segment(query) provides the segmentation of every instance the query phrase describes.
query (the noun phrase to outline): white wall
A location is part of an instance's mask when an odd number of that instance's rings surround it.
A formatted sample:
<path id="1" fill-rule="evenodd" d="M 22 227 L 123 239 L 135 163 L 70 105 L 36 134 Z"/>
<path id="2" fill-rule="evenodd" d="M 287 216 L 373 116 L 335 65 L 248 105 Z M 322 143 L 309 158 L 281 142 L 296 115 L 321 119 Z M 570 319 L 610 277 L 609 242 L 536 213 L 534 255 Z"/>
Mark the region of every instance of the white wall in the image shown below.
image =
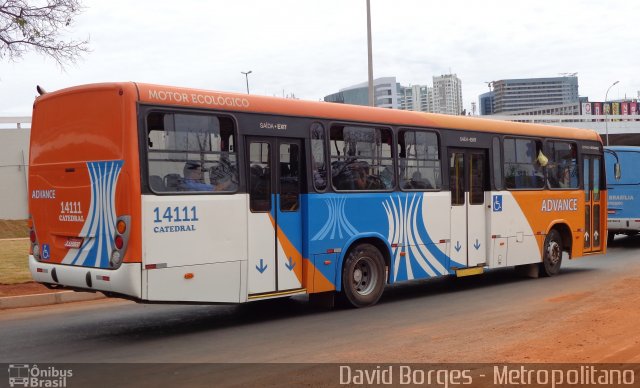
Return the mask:
<path id="1" fill-rule="evenodd" d="M 0 219 L 28 219 L 27 177 L 28 177 L 27 167 L 29 155 L 29 145 L 30 129 L 0 129 Z"/>

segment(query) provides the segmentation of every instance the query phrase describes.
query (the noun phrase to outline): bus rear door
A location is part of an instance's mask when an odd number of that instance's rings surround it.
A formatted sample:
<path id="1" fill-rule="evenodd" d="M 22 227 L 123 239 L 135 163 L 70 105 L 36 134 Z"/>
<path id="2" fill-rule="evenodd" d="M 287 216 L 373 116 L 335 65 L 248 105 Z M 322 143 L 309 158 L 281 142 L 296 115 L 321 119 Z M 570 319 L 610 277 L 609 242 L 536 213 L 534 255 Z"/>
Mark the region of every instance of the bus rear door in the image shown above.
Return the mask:
<path id="1" fill-rule="evenodd" d="M 302 142 L 297 139 L 254 137 L 248 137 L 246 142 L 247 152 L 247 177 L 250 208 L 248 227 L 248 289 L 249 299 L 269 296 L 271 294 L 286 293 L 301 289 L 302 285 L 302 249 L 301 178 L 304 172 Z"/>

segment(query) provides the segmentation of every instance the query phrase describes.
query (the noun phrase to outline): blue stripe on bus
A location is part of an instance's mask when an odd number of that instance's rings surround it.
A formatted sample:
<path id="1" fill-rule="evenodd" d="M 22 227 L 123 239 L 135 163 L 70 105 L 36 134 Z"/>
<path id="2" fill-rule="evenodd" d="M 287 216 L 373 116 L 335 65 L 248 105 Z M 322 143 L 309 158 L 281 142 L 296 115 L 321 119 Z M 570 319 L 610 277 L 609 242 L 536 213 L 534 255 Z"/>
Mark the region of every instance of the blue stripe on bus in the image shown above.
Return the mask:
<path id="1" fill-rule="evenodd" d="M 388 247 L 398 243 L 398 247 L 390 249 L 391 260 L 390 267 L 391 282 L 414 279 L 422 279 L 452 273 L 451 267 L 462 267 L 466 265 L 454 261 L 442 250 L 447 245 L 434 242 L 427 228 L 427 223 L 437 224 L 437 220 L 428 218 L 436 215 L 424 214 L 424 201 L 429 201 L 429 193 L 386 193 L 310 194 L 302 198 L 303 209 L 308 209 L 308 213 L 303 217 L 305 240 L 309 242 L 302 255 L 312 260 L 313 255 L 324 254 L 333 249 L 342 249 L 335 271 L 331 268 L 315 267 L 330 281 L 335 278 L 336 289 L 340 288 L 340 270 L 349 242 L 366 236 L 377 235 Z M 287 235 L 296 227 L 285 223 L 282 227 Z"/>

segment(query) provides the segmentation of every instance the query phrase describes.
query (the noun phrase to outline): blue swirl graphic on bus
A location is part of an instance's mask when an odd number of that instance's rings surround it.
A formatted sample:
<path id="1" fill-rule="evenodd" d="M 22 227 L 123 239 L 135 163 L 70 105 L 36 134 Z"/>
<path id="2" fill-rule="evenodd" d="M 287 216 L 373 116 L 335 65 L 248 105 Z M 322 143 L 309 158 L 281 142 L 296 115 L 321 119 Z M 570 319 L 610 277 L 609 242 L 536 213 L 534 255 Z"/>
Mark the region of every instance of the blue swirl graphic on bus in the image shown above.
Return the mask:
<path id="1" fill-rule="evenodd" d="M 425 219 L 426 215 L 423 209 L 424 196 L 422 194 L 404 195 L 394 194 L 382 203 L 388 218 L 388 240 L 392 247 L 393 275 L 393 281 L 417 279 L 442 275 L 450 272 L 448 268 L 452 266 L 464 266 L 453 261 L 443 252 L 437 246 L 432 240 L 425 226 Z"/>
<path id="2" fill-rule="evenodd" d="M 329 215 L 323 227 L 312 237 L 311 241 L 324 240 L 330 232 L 330 239 L 332 240 L 336 238 L 336 232 L 339 239 L 344 239 L 343 232 L 347 236 L 352 236 L 358 234 L 358 230 L 350 223 L 345 215 L 345 207 L 346 197 L 341 198 L 335 198 L 325 199 L 324 201 L 327 206 Z"/>
<path id="3" fill-rule="evenodd" d="M 66 264 L 97 267 L 102 268 L 108 268 L 110 255 L 112 250 L 115 233 L 116 216 L 115 207 L 115 191 L 116 183 L 122 168 L 123 160 L 113 161 L 87 162 L 87 166 L 91 181 L 91 202 L 87 218 L 80 233 L 84 240 L 82 246 L 77 249 L 70 249 L 62 262 Z"/>

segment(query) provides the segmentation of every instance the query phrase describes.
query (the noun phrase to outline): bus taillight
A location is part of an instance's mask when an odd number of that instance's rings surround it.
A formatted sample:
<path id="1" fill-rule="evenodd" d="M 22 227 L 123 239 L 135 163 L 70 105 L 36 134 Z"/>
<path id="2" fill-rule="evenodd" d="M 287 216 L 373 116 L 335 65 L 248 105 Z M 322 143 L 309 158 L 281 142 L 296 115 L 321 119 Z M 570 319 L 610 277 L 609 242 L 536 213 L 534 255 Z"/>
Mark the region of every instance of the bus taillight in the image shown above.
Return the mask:
<path id="1" fill-rule="evenodd" d="M 120 235 L 124 234 L 126 232 L 127 228 L 126 222 L 123 220 L 118 220 L 116 228 L 117 230 Z"/>
<path id="2" fill-rule="evenodd" d="M 124 242 L 122 236 L 118 235 L 117 235 L 114 240 L 114 242 L 116 249 L 121 250 L 124 244 Z"/>
<path id="3" fill-rule="evenodd" d="M 119 216 L 116 222 L 116 231 L 113 243 L 114 244 L 110 259 L 110 267 L 114 269 L 118 268 L 122 263 L 127 246 L 128 239 L 130 234 L 129 226 L 130 222 L 130 216 Z"/>
<path id="4" fill-rule="evenodd" d="M 33 255 L 35 259 L 39 259 L 40 255 L 39 244 L 38 246 L 37 240 L 37 236 L 32 220 L 31 215 L 29 215 L 29 217 L 28 224 L 29 228 L 30 250 L 30 254 L 32 254 Z"/>

